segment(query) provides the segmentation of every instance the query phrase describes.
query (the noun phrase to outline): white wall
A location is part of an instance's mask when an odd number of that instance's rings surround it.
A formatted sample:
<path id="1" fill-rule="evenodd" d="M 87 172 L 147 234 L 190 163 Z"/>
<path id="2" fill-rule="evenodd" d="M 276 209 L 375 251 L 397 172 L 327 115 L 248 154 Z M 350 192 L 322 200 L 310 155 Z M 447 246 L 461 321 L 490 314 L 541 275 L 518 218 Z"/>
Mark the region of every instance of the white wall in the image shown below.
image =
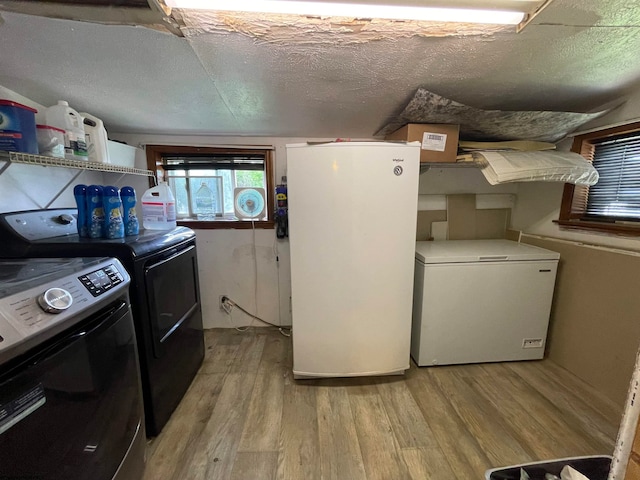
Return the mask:
<path id="1" fill-rule="evenodd" d="M 290 295 L 291 289 L 288 239 L 277 239 L 273 229 L 255 229 L 255 257 L 254 252 L 254 232 L 249 229 L 221 229 L 209 230 L 196 230 L 201 293 L 203 300 L 203 319 L 205 328 L 240 326 L 250 325 L 252 319 L 238 310 L 233 310 L 231 319 L 218 305 L 220 295 L 226 295 L 252 313 L 272 323 L 280 325 L 291 325 Z M 112 136 L 134 146 L 153 144 L 205 146 L 230 145 L 267 145 L 275 147 L 275 179 L 277 184 L 286 173 L 286 144 L 328 139 L 248 137 L 170 136 L 120 134 Z M 253 324 L 260 325 L 260 321 Z"/>
<path id="2" fill-rule="evenodd" d="M 519 184 L 517 200 L 512 217 L 512 227 L 526 233 L 564 239 L 588 244 L 601 245 L 616 248 L 640 250 L 640 238 L 628 237 L 595 233 L 586 233 L 562 229 L 552 221 L 559 219 L 559 214 L 564 183 L 523 182 Z M 640 88 L 625 103 L 608 114 L 585 125 L 580 131 L 587 131 L 595 128 L 637 121 L 640 116 Z M 568 150 L 572 142 L 568 140 L 559 145 L 559 149 Z"/>

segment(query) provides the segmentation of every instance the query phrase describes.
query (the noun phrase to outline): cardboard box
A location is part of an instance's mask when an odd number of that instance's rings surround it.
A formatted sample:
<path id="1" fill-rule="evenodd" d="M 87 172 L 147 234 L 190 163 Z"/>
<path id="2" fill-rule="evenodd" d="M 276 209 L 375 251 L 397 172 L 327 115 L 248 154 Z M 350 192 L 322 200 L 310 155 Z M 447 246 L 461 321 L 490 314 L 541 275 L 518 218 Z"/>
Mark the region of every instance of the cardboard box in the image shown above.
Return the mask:
<path id="1" fill-rule="evenodd" d="M 458 148 L 459 125 L 443 124 L 408 124 L 385 137 L 386 140 L 419 141 L 422 143 L 420 159 L 421 162 L 455 162 Z"/>

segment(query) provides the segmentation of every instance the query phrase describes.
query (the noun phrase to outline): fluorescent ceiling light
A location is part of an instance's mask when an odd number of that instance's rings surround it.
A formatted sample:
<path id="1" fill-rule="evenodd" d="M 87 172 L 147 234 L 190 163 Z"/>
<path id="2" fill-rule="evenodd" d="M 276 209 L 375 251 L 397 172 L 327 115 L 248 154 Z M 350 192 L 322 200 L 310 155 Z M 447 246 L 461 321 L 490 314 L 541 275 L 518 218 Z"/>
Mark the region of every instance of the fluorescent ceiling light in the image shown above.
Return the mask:
<path id="1" fill-rule="evenodd" d="M 411 20 L 445 22 L 516 25 L 523 21 L 526 14 L 517 8 L 518 0 L 514 0 L 514 9 L 492 9 L 490 5 L 487 9 L 471 8 L 450 8 L 430 6 L 400 5 L 386 5 L 374 3 L 340 3 L 311 1 L 267 0 L 165 0 L 166 5 L 173 8 L 212 10 L 249 12 L 260 13 L 295 14 L 312 16 L 370 18 L 374 18 L 398 20 Z M 501 7 L 506 2 L 500 1 Z"/>

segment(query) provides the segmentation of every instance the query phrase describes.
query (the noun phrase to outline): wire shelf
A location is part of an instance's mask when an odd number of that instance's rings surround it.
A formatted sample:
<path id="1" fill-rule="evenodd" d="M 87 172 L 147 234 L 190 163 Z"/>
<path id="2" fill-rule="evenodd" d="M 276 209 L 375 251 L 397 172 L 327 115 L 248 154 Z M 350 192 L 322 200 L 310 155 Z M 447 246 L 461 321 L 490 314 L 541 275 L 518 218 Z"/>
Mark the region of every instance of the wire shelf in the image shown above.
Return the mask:
<path id="1" fill-rule="evenodd" d="M 66 168 L 107 172 L 137 175 L 153 177 L 154 173 L 148 170 L 126 167 L 118 165 L 77 160 L 73 160 L 16 152 L 0 151 L 0 160 L 8 161 L 12 163 L 17 163 L 44 166 L 61 167 Z"/>

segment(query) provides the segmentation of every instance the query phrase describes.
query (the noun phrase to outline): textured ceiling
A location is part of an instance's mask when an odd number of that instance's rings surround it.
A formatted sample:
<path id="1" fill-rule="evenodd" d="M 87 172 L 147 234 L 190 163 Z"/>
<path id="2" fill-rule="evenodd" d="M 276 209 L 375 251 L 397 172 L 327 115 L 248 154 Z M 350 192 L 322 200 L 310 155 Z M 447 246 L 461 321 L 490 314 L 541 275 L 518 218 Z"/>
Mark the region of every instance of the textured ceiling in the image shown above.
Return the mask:
<path id="1" fill-rule="evenodd" d="M 79 111 L 87 111 L 103 119 L 109 132 L 180 133 L 226 135 L 328 137 L 370 137 L 400 113 L 418 87 L 481 109 L 590 111 L 640 88 L 640 9 L 636 2 L 617 0 L 556 0 L 520 33 L 500 28 L 480 35 L 476 27 L 456 29 L 410 23 L 360 22 L 315 19 L 305 22 L 283 18 L 203 15 L 181 18 L 183 38 L 151 28 L 116 25 L 104 25 L 3 12 L 0 28 L 0 84 L 46 106 L 64 98 Z"/>

